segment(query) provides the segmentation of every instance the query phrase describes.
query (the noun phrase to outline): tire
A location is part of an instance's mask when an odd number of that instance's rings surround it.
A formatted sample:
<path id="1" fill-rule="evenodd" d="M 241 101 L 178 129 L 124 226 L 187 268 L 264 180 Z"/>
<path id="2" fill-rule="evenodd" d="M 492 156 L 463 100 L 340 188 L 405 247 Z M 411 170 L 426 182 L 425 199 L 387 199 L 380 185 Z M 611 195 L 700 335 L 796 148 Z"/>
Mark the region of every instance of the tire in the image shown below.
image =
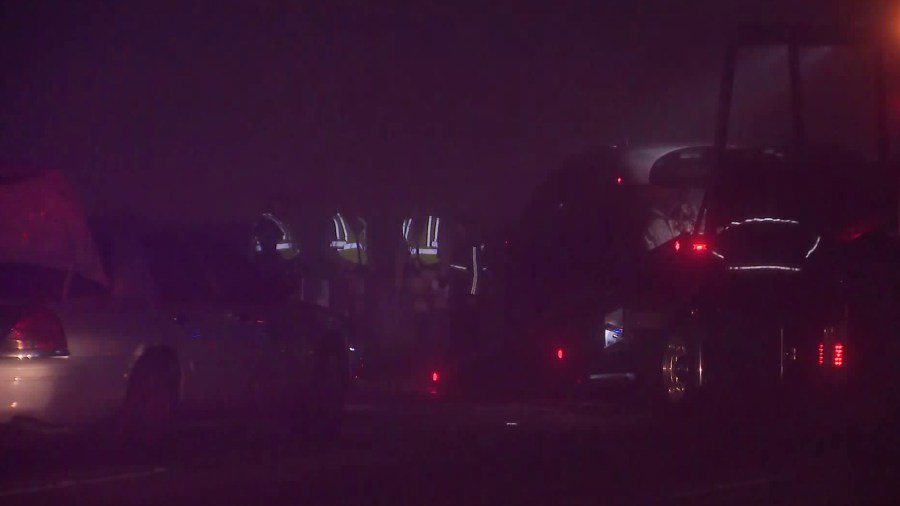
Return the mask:
<path id="1" fill-rule="evenodd" d="M 118 446 L 144 453 L 155 453 L 165 446 L 173 432 L 177 406 L 177 370 L 174 364 L 169 364 L 162 360 L 155 360 L 137 364 L 128 387 L 126 398 L 114 421 L 114 430 Z"/>

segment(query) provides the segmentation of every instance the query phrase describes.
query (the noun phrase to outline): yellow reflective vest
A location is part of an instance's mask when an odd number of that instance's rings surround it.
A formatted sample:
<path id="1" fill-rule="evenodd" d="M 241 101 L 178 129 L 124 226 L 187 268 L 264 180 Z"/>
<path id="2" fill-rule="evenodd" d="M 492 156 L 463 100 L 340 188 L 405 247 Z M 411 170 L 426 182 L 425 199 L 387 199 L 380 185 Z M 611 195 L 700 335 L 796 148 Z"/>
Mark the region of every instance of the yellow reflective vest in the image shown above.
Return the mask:
<path id="1" fill-rule="evenodd" d="M 363 266 L 367 265 L 369 261 L 367 251 L 367 224 L 365 220 L 361 218 L 356 219 L 360 227 L 358 232 L 349 226 L 348 219 L 340 213 L 336 213 L 332 217 L 334 228 L 334 237 L 329 246 L 345 261 Z"/>
<path id="2" fill-rule="evenodd" d="M 280 236 L 276 243 L 276 251 L 280 256 L 286 260 L 290 260 L 296 258 L 299 252 L 296 244 L 294 240 L 289 226 L 284 221 L 280 220 L 270 213 L 264 213 L 260 216 L 260 220 L 266 220 L 275 225 L 280 232 Z M 254 248 L 257 253 L 262 252 L 262 244 L 259 237 L 254 237 Z"/>
<path id="3" fill-rule="evenodd" d="M 408 218 L 403 221 L 403 236 L 408 247 L 411 260 L 418 262 L 424 266 L 437 266 L 440 262 L 439 249 L 439 243 L 441 222 L 441 218 L 433 216 L 429 216 L 421 223 L 414 222 L 414 218 Z"/>

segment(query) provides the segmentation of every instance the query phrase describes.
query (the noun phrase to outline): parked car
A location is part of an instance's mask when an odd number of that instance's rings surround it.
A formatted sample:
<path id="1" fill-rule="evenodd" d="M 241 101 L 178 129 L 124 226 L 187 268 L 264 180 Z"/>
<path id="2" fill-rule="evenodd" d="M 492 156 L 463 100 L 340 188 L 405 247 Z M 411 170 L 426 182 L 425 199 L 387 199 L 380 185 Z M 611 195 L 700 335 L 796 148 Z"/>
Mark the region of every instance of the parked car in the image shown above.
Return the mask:
<path id="1" fill-rule="evenodd" d="M 160 441 L 177 417 L 240 410 L 253 414 L 264 408 L 312 416 L 323 426 L 333 426 L 341 411 L 346 380 L 347 348 L 341 322 L 322 310 L 295 302 L 287 284 L 262 296 L 248 296 L 272 285 L 248 256 L 208 248 L 215 243 L 173 226 L 145 226 L 134 220 L 89 225 L 74 193 L 59 172 L 48 172 L 39 175 L 4 179 L 0 184 L 0 319 L 5 334 L 0 361 L 0 424 L 11 427 L 34 423 L 82 428 L 109 422 L 115 436 L 146 443 Z"/>

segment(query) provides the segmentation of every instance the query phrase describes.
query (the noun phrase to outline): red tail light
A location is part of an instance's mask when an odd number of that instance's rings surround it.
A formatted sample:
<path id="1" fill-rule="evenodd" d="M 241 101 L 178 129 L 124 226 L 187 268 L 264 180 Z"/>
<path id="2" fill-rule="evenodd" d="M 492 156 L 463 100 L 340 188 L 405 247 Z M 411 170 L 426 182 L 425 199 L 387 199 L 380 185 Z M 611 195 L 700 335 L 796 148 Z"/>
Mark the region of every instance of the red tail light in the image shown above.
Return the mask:
<path id="1" fill-rule="evenodd" d="M 26 311 L 10 329 L 7 338 L 3 355 L 19 358 L 35 358 L 51 356 L 68 356 L 67 342 L 60 319 L 49 310 L 44 308 L 33 308 Z"/>
<path id="2" fill-rule="evenodd" d="M 437 371 L 433 371 L 431 377 L 433 382 L 438 382 L 440 378 L 439 372 Z"/>
<path id="3" fill-rule="evenodd" d="M 564 357 L 564 350 L 561 348 L 560 348 L 556 351 L 556 355 L 559 360 L 562 360 Z"/>
<path id="4" fill-rule="evenodd" d="M 685 246 L 688 246 L 690 250 L 696 253 L 705 253 L 709 251 L 709 245 L 703 236 L 696 237 L 690 238 L 688 244 Z M 681 240 L 675 240 L 673 244 L 676 252 L 681 250 L 685 245 L 682 244 Z"/>
<path id="5" fill-rule="evenodd" d="M 840 367 L 843 365 L 844 357 L 844 345 L 841 343 L 834 344 L 832 362 L 834 367 Z"/>
<path id="6" fill-rule="evenodd" d="M 823 342 L 818 345 L 817 365 L 823 365 L 824 363 L 824 347 L 825 349 Z"/>

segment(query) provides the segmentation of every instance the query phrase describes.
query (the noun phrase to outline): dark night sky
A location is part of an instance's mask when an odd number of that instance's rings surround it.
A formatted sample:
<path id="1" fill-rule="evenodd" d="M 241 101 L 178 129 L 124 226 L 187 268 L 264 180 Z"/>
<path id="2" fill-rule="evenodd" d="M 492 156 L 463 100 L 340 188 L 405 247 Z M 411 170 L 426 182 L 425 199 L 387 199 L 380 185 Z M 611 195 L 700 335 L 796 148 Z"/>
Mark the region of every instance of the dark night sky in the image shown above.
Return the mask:
<path id="1" fill-rule="evenodd" d="M 623 0 L 531 3 L 520 1 L 476 2 L 167 2 L 142 0 L 122 2 L 3 2 L 2 32 L 3 85 L 0 106 L 0 164 L 7 167 L 60 167 L 79 183 L 92 207 L 101 211 L 128 209 L 144 214 L 199 221 L 247 218 L 272 194 L 284 190 L 304 211 L 352 200 L 367 209 L 397 207 L 415 201 L 466 207 L 504 219 L 514 213 L 529 190 L 566 157 L 593 146 L 620 140 L 710 139 L 723 36 L 737 20 L 788 19 L 822 14 L 823 1 L 777 0 Z"/>

